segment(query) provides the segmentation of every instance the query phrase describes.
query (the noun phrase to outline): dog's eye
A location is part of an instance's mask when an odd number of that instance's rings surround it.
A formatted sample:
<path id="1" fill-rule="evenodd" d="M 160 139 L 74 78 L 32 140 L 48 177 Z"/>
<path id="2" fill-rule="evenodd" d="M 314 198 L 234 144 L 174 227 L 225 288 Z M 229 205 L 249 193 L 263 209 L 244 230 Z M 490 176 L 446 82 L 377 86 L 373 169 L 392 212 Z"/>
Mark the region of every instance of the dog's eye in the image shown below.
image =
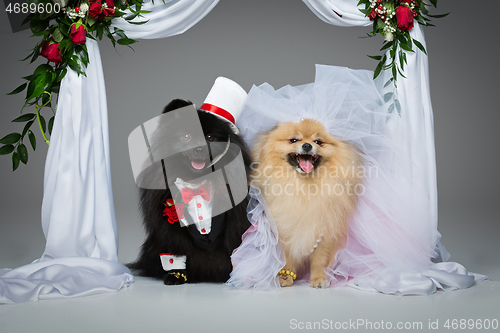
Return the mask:
<path id="1" fill-rule="evenodd" d="M 320 146 L 324 143 L 323 142 L 319 140 L 316 140 L 313 142 Z"/>
<path id="2" fill-rule="evenodd" d="M 214 141 L 215 138 L 211 135 L 209 134 L 210 135 L 206 135 L 206 140 L 212 142 L 210 141 Z"/>
<path id="3" fill-rule="evenodd" d="M 191 140 L 191 136 L 189 134 L 185 134 L 186 135 L 182 135 L 180 138 L 180 139 L 183 143 L 187 143 Z"/>
<path id="4" fill-rule="evenodd" d="M 288 141 L 291 143 L 296 143 L 296 142 L 300 140 L 297 140 L 299 139 L 293 138 Z"/>

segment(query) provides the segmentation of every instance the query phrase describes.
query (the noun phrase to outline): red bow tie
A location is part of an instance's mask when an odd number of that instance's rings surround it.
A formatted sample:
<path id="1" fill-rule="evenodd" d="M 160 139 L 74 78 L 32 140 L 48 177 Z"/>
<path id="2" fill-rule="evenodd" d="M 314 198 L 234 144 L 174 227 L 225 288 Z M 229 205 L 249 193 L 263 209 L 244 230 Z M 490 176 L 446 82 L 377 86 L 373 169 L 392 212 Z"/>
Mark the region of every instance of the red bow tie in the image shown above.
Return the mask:
<path id="1" fill-rule="evenodd" d="M 181 192 L 182 198 L 185 203 L 189 203 L 195 195 L 196 196 L 200 196 L 206 201 L 210 201 L 211 199 L 211 191 L 210 186 L 209 184 L 205 184 L 203 185 L 197 189 L 195 189 L 183 188 Z"/>

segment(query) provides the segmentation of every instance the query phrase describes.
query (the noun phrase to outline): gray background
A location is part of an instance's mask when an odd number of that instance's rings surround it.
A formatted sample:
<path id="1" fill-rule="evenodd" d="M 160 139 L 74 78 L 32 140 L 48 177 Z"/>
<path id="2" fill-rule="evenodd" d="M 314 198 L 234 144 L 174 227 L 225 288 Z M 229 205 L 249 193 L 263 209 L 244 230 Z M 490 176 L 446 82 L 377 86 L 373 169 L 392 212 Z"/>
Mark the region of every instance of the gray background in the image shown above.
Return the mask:
<path id="1" fill-rule="evenodd" d="M 377 62 L 365 56 L 378 54 L 382 38 L 361 39 L 370 28 L 342 28 L 326 24 L 316 17 L 301 1 L 279 0 L 223 0 L 205 18 L 183 35 L 157 40 L 142 40 L 134 46 L 135 51 L 120 46 L 116 52 L 108 41 L 103 40 L 100 45 L 106 83 L 109 113 L 112 178 L 120 241 L 119 259 L 122 263 L 133 260 L 144 237 L 137 209 L 137 197 L 128 155 L 127 137 L 136 126 L 160 113 L 163 106 L 174 98 L 188 98 L 200 106 L 217 76 L 227 76 L 238 82 L 248 91 L 252 85 L 267 82 L 276 87 L 308 83 L 314 80 L 314 63 L 373 70 Z M 499 230 L 498 131 L 498 103 L 500 67 L 498 63 L 498 31 L 497 26 L 500 3 L 492 0 L 480 2 L 441 0 L 435 14 L 452 11 L 449 17 L 435 20 L 436 27 L 425 29 L 430 70 L 430 84 L 435 117 L 435 124 L 440 215 L 439 228 L 443 235 L 443 241 L 453 255 L 452 259 L 463 264 L 470 270 L 498 276 L 499 259 L 492 253 L 500 250 L 496 240 Z M 40 256 L 45 248 L 40 222 L 40 212 L 43 190 L 43 170 L 47 148 L 38 134 L 38 148 L 34 154 L 31 150 L 28 166 L 23 165 L 12 174 L 10 157 L 0 156 L 0 267 L 13 267 L 28 263 Z M 0 95 L 2 111 L 0 115 L 0 136 L 22 129 L 22 125 L 9 122 L 17 116 L 23 103 L 22 95 L 10 96 L 4 95 L 23 82 L 21 77 L 32 73 L 36 65 L 18 61 L 24 57 L 35 42 L 28 31 L 12 34 L 5 14 L 2 10 L 0 20 L 1 47 L 0 58 Z"/>
<path id="2" fill-rule="evenodd" d="M 500 2 L 492 0 L 474 1 L 440 0 L 438 13 L 452 11 L 451 17 L 435 20 L 437 27 L 426 29 L 435 124 L 439 199 L 439 229 L 453 260 L 461 263 L 470 271 L 487 274 L 490 279 L 465 290 L 442 292 L 426 297 L 402 297 L 358 291 L 352 288 L 331 288 L 324 290 L 293 286 L 274 293 L 243 293 L 215 284 L 206 284 L 166 287 L 159 281 L 138 277 L 133 285 L 119 292 L 79 298 L 0 306 L 0 331 L 5 332 L 127 332 L 150 331 L 183 332 L 289 332 L 291 319 L 306 322 L 326 319 L 341 322 L 363 319 L 373 322 L 422 322 L 424 326 L 417 332 L 429 332 L 428 322 L 439 320 L 439 331 L 447 332 L 443 325 L 451 319 L 499 319 L 498 302 L 500 291 L 499 229 L 498 122 L 499 67 L 498 60 L 498 17 Z M 174 98 L 187 98 L 200 105 L 217 76 L 224 75 L 236 80 L 248 91 L 252 84 L 268 82 L 277 87 L 307 83 L 314 80 L 314 63 L 373 69 L 377 63 L 365 56 L 376 54 L 382 42 L 381 38 L 359 39 L 369 28 L 340 28 L 323 23 L 299 0 L 222 0 L 210 14 L 183 35 L 161 40 L 142 41 L 134 46 L 135 52 L 123 47 L 116 52 L 106 40 L 100 43 L 108 96 L 112 174 L 120 242 L 119 258 L 122 263 L 136 258 L 143 236 L 137 206 L 136 190 L 128 156 L 127 137 L 135 127 L 159 114 L 163 106 Z M 10 158 L 0 156 L 0 268 L 20 266 L 40 257 L 45 246 L 40 223 L 44 162 L 47 148 L 39 137 L 37 151 L 30 154 L 30 163 L 12 174 Z M 0 136 L 22 127 L 9 122 L 17 116 L 23 103 L 22 96 L 4 96 L 23 81 L 19 77 L 31 74 L 35 66 L 16 60 L 24 58 L 34 41 L 27 32 L 12 34 L 3 10 L 0 14 L 1 49 L 0 54 L 0 91 L 2 110 L 0 114 Z"/>

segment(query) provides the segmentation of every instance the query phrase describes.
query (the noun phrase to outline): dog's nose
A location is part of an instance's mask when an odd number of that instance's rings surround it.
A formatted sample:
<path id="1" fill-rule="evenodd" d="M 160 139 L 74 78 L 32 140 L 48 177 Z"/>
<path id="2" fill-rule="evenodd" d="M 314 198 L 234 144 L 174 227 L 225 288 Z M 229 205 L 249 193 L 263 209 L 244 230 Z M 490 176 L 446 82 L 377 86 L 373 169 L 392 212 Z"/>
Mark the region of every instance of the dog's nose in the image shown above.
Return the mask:
<path id="1" fill-rule="evenodd" d="M 200 148 L 196 148 L 195 153 L 196 155 L 200 155 L 203 154 L 204 150 L 203 152 L 203 148 L 199 147 Z"/>
<path id="2" fill-rule="evenodd" d="M 306 152 L 308 152 L 312 150 L 312 145 L 308 143 L 304 143 L 302 146 L 302 149 Z"/>

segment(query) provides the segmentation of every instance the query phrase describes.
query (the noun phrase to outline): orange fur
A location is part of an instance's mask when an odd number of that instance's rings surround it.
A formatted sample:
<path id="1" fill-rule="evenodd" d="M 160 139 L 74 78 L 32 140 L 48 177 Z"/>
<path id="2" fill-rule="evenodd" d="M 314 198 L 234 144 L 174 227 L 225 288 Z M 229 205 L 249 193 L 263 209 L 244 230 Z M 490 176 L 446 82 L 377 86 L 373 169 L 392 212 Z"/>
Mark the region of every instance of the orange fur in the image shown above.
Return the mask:
<path id="1" fill-rule="evenodd" d="M 306 263 L 310 262 L 311 272 L 310 284 L 314 287 L 327 287 L 327 282 L 324 269 L 332 264 L 336 253 L 345 243 L 349 218 L 353 211 L 357 200 L 356 190 L 363 178 L 362 159 L 352 146 L 327 133 L 323 125 L 313 120 L 305 119 L 298 123 L 281 123 L 271 130 L 258 136 L 252 156 L 256 163 L 251 176 L 252 184 L 260 188 L 276 222 L 279 235 L 279 241 L 286 255 L 286 268 L 295 272 Z M 306 173 L 298 161 L 292 165 L 294 159 L 292 154 L 302 154 L 306 142 L 312 146 L 311 155 L 319 157 L 312 170 Z M 281 286 L 293 285 L 293 279 L 280 277 Z M 322 239 L 314 249 L 318 238 Z M 299 140 L 294 144 L 291 139 Z"/>

